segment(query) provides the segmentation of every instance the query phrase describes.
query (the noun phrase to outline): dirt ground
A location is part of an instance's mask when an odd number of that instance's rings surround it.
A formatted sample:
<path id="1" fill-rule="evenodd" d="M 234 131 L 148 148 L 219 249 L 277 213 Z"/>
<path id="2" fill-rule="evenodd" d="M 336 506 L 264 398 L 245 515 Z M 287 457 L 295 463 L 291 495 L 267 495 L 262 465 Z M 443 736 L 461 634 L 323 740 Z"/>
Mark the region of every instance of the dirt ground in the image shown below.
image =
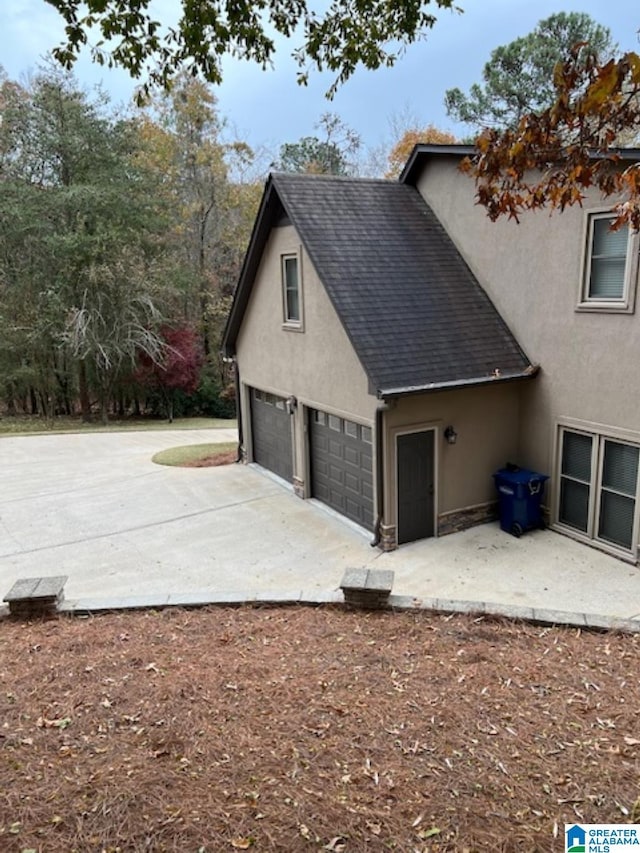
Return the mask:
<path id="1" fill-rule="evenodd" d="M 0 620 L 0 849 L 12 853 L 60 851 L 265 851 L 562 851 L 565 822 L 629 823 L 640 820 L 640 637 L 560 629 L 461 616 L 351 612 L 329 607 L 172 610 L 31 622 Z"/>
<path id="2" fill-rule="evenodd" d="M 216 453 L 196 460 L 188 461 L 181 463 L 181 467 L 213 467 L 230 464 L 236 462 L 238 453 L 235 447 L 234 449 Z"/>

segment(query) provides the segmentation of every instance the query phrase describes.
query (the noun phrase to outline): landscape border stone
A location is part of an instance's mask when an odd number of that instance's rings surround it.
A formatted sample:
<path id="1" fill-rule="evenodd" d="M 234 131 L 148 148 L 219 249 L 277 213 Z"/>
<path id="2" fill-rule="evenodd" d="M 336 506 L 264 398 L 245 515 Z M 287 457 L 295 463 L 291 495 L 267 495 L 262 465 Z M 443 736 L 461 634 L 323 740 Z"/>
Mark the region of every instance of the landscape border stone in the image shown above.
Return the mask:
<path id="1" fill-rule="evenodd" d="M 167 607 L 184 607 L 263 605 L 283 606 L 288 605 L 317 606 L 325 604 L 350 607 L 354 605 L 343 596 L 344 588 L 330 590 L 313 590 L 272 592 L 235 591 L 159 594 L 81 599 L 58 601 L 55 613 L 71 616 L 78 616 L 125 610 L 160 609 Z M 635 634 L 640 633 L 640 618 L 624 618 L 513 605 L 503 603 L 415 597 L 404 595 L 387 595 L 382 607 L 392 612 L 421 611 L 506 618 L 536 624 Z M 15 614 L 10 607 L 0 605 L 0 618 Z M 27 617 L 50 615 L 37 610 L 18 614 Z M 373 609 L 380 609 L 377 597 L 381 590 L 373 589 Z M 49 596 L 43 595 L 35 601 L 46 601 Z M 372 609 L 368 600 L 364 607 Z M 11 604 L 9 594 L 4 598 Z M 24 584 L 18 591 L 26 589 Z M 33 581 L 39 579 L 22 579 Z"/>

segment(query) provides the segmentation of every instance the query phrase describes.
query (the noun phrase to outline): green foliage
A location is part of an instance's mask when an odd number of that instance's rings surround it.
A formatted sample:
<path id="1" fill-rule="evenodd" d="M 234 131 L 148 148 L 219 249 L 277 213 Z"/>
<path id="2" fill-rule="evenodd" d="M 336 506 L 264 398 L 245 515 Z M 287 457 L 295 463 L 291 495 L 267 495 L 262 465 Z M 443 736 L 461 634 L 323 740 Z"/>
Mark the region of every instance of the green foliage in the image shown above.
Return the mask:
<path id="1" fill-rule="evenodd" d="M 304 137 L 295 143 L 285 143 L 280 148 L 280 160 L 273 166 L 279 171 L 299 173 L 341 175 L 345 175 L 349 172 L 343 156 L 337 145 L 323 141 L 315 137 Z"/>
<path id="2" fill-rule="evenodd" d="M 162 183 L 162 192 L 173 214 L 173 221 L 166 235 L 167 243 L 171 245 L 175 267 L 176 301 L 174 309 L 182 314 L 173 318 L 198 328 L 206 358 L 218 351 L 230 300 L 239 272 L 258 201 L 255 182 L 232 178 L 250 165 L 253 157 L 251 149 L 244 143 L 223 141 L 224 122 L 219 117 L 216 98 L 207 85 L 181 74 L 170 93 L 164 93 L 150 105 L 140 127 L 146 161 Z"/>
<path id="3" fill-rule="evenodd" d="M 229 393 L 229 389 L 224 387 L 215 370 L 210 367 L 202 372 L 198 387 L 195 392 L 188 394 L 180 390 L 176 390 L 173 395 L 172 404 L 173 415 L 178 418 L 183 417 L 207 417 L 228 419 L 236 416 L 235 399 L 233 393 Z M 153 390 L 147 393 L 145 400 L 145 409 L 149 414 L 160 417 L 168 417 L 167 400 L 160 390 Z"/>
<path id="4" fill-rule="evenodd" d="M 585 63 L 590 56 L 608 60 L 615 50 L 609 29 L 597 23 L 587 13 L 557 13 L 539 22 L 531 33 L 493 51 L 483 70 L 483 85 L 474 84 L 467 96 L 458 88 L 446 90 L 445 104 L 448 115 L 458 121 L 472 125 L 479 129 L 486 126 L 501 128 L 515 127 L 523 115 L 545 109 L 553 103 L 555 97 L 554 70 L 557 64 L 565 60 L 575 45 L 584 43 L 579 52 L 580 63 Z"/>
<path id="5" fill-rule="evenodd" d="M 107 400 L 120 374 L 134 363 L 139 348 L 158 353 L 158 341 L 153 330 L 162 297 L 157 275 L 162 252 L 156 236 L 164 214 L 154 198 L 154 179 L 142 168 L 134 164 L 131 153 L 137 145 L 132 123 L 110 118 L 104 113 L 104 99 L 90 100 L 67 74 L 45 67 L 23 89 L 6 80 L 0 92 L 0 170 L 6 202 L 0 214 L 0 328 L 10 347 L 10 357 L 4 359 L 5 383 L 9 381 L 17 394 L 21 374 L 35 390 L 42 410 L 47 415 L 70 410 L 77 394 L 80 372 L 91 381 L 106 417 Z"/>
<path id="6" fill-rule="evenodd" d="M 351 129 L 336 114 L 324 113 L 315 128 L 323 133 L 323 139 L 316 136 L 303 137 L 297 143 L 284 143 L 280 149 L 280 159 L 272 165 L 276 170 L 297 173 L 339 175 L 353 175 L 357 170 L 354 158 L 361 146 L 360 136 Z"/>
<path id="7" fill-rule="evenodd" d="M 251 160 L 251 151 L 243 142 L 223 143 L 215 96 L 200 82 L 181 77 L 172 91 L 145 112 L 125 119 L 112 115 L 104 97 L 90 98 L 70 76 L 51 66 L 41 69 L 26 86 L 20 86 L 0 74 L 0 180 L 4 197 L 0 212 L 0 387 L 9 410 L 37 411 L 49 416 L 72 413 L 78 400 L 87 419 L 98 402 L 104 419 L 112 403 L 121 415 L 132 401 L 131 373 L 141 351 L 152 361 L 162 361 L 164 344 L 158 333 L 162 324 L 195 326 L 213 364 L 258 201 L 257 184 L 237 178 Z M 191 402 L 182 399 L 182 410 L 233 413 L 233 406 L 216 398 L 221 386 L 207 383 Z"/>
<path id="8" fill-rule="evenodd" d="M 226 56 L 240 57 L 266 68 L 272 63 L 275 52 L 274 35 L 291 36 L 299 26 L 303 31 L 303 44 L 294 54 L 300 68 L 298 81 L 306 84 L 310 66 L 337 73 L 337 80 L 330 92 L 352 75 L 358 65 L 371 69 L 393 65 L 402 49 L 422 36 L 436 21 L 432 8 L 456 9 L 452 0 L 404 0 L 400 3 L 389 0 L 334 0 L 322 15 L 311 9 L 305 0 L 256 0 L 249 4 L 222 3 L 217 0 L 182 0 L 182 16 L 175 28 L 165 29 L 150 10 L 153 0 L 45 0 L 59 12 L 65 23 L 66 41 L 53 51 L 56 58 L 66 69 L 71 69 L 81 50 L 88 44 L 91 30 L 91 55 L 98 64 L 125 68 L 136 80 L 149 73 L 140 93 L 148 96 L 151 85 L 167 88 L 181 70 L 215 84 L 221 83 L 223 61 Z"/>
<path id="9" fill-rule="evenodd" d="M 224 418 L 233 418 L 236 414 L 235 397 L 222 383 L 215 369 L 210 368 L 202 373 L 198 388 L 195 393 L 184 399 L 183 408 L 184 415 Z"/>

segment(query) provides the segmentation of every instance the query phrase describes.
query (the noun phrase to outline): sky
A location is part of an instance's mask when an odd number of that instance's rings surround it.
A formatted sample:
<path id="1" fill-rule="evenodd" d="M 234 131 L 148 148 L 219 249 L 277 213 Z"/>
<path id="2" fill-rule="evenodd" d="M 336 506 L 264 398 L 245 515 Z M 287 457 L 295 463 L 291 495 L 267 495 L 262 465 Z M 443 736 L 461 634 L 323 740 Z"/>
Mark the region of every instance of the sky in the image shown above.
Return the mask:
<path id="1" fill-rule="evenodd" d="M 340 89 L 332 102 L 323 97 L 333 81 L 332 75 L 312 72 L 307 88 L 296 85 L 297 67 L 290 54 L 300 40 L 282 41 L 275 58 L 275 69 L 265 71 L 249 63 L 232 60 L 225 62 L 223 83 L 216 90 L 220 112 L 227 120 L 231 134 L 248 142 L 252 147 L 276 154 L 280 145 L 316 133 L 315 126 L 323 112 L 337 113 L 345 123 L 359 134 L 367 149 L 387 149 L 394 143 L 393 122 L 410 120 L 424 126 L 431 123 L 460 137 L 470 132 L 468 127 L 455 124 L 446 114 L 443 103 L 445 90 L 456 86 L 466 92 L 474 82 L 480 82 L 483 67 L 493 49 L 531 31 L 539 20 L 559 11 L 585 12 L 610 29 L 621 50 L 639 50 L 640 11 L 631 0 L 492 0 L 456 0 L 464 10 L 462 14 L 434 8 L 438 21 L 425 40 L 411 46 L 392 69 L 360 70 Z M 43 0 L 0 0 L 0 64 L 12 79 L 19 79 L 35 69 L 42 57 L 62 40 L 63 28 L 59 14 Z M 93 64 L 87 53 L 76 63 L 75 74 L 80 83 L 89 88 L 100 82 L 116 104 L 128 104 L 136 86 L 124 71 L 106 69 Z M 163 23 L 177 20 L 180 0 L 154 0 Z"/>

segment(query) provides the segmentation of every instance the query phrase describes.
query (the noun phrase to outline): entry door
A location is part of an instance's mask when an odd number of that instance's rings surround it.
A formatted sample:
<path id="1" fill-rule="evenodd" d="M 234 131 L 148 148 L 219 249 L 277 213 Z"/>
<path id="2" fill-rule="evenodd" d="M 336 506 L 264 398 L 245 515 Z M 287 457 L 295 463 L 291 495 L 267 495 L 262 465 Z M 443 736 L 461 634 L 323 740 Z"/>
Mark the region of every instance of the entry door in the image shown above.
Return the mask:
<path id="1" fill-rule="evenodd" d="M 397 464 L 398 518 L 397 540 L 399 544 L 434 536 L 434 430 L 424 431 L 397 436 Z"/>

